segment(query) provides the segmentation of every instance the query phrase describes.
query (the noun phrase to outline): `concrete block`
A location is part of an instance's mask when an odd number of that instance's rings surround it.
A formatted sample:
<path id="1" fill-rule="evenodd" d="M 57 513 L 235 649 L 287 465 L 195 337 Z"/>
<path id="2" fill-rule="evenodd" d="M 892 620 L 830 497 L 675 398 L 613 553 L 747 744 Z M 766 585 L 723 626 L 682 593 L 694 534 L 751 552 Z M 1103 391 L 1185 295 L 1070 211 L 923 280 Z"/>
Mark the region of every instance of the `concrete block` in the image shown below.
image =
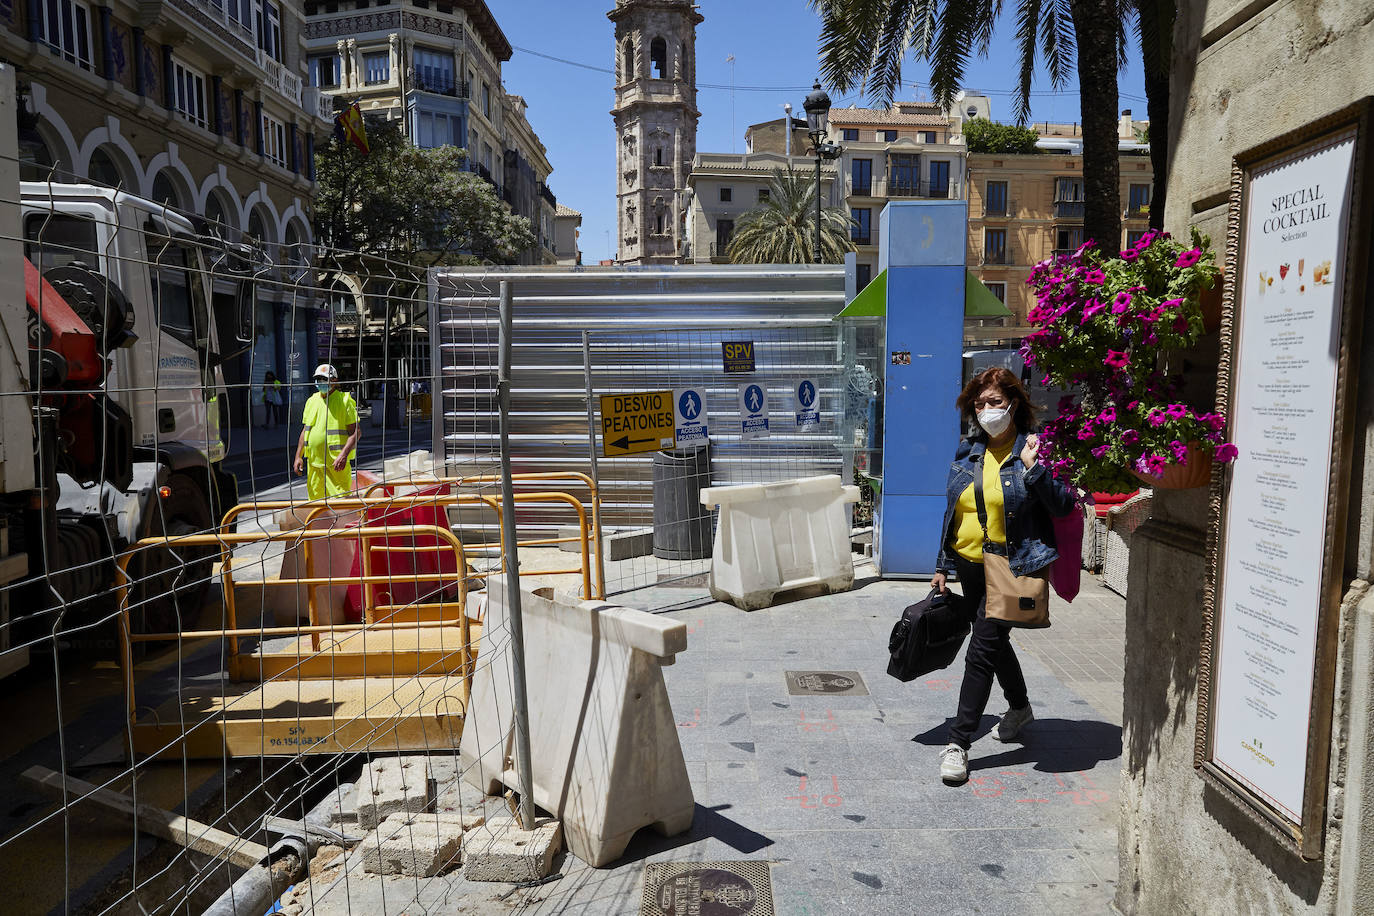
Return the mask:
<path id="1" fill-rule="evenodd" d="M 554 857 L 562 846 L 561 824 L 557 820 L 539 817 L 533 830 L 522 830 L 509 815 L 490 820 L 485 827 L 465 834 L 462 851 L 465 879 L 471 881 L 517 883 L 539 880 L 552 873 Z"/>
<path id="2" fill-rule="evenodd" d="M 837 474 L 760 484 L 702 488 L 700 496 L 703 505 L 721 507 L 713 547 L 710 587 L 712 597 L 749 611 L 771 605 L 778 593 L 804 587 L 818 587 L 830 593 L 851 589 L 854 579 L 848 504 L 859 500 L 859 489 L 854 486 L 843 486 Z"/>
<path id="3" fill-rule="evenodd" d="M 652 528 L 640 528 L 620 531 L 603 533 L 603 554 L 606 561 L 616 561 L 651 555 L 653 549 L 652 538 Z M 579 533 L 576 525 L 561 526 L 558 530 L 558 538 L 577 538 Z M 561 551 L 576 553 L 581 551 L 580 542 L 570 541 L 559 544 Z M 594 550 L 594 545 L 589 543 L 589 549 Z"/>
<path id="4" fill-rule="evenodd" d="M 359 846 L 365 871 L 372 874 L 430 877 L 460 863 L 462 855 L 464 828 L 461 818 L 450 818 L 437 814 L 391 814 Z"/>
<path id="5" fill-rule="evenodd" d="M 696 806 L 661 668 L 686 648 L 686 625 L 682 622 L 542 589 L 522 592 L 535 803 L 560 820 L 570 851 L 596 868 L 618 859 L 636 831 L 649 825 L 667 837 L 690 829 Z M 492 795 L 503 785 L 518 789 L 520 779 L 507 762 L 513 758 L 511 655 L 507 652 L 479 659 L 459 754 L 465 781 Z M 504 577 L 494 576 L 488 586 L 487 632 L 503 632 L 508 625 Z"/>
<path id="6" fill-rule="evenodd" d="M 433 797 L 429 759 L 425 756 L 412 756 L 376 758 L 365 768 L 357 784 L 356 807 L 358 823 L 364 829 L 376 828 L 382 820 L 395 813 L 413 814 L 426 811 Z"/>

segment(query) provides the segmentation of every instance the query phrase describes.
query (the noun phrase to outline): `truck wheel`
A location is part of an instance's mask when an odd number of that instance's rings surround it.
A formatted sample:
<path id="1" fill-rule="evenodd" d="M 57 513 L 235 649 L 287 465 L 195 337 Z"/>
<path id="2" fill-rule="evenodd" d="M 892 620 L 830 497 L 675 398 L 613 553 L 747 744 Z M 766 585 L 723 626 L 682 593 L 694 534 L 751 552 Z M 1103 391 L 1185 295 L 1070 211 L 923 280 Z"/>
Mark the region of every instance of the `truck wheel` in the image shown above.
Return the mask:
<path id="1" fill-rule="evenodd" d="M 134 562 L 136 582 L 131 603 L 131 627 L 137 633 L 172 633 L 195 626 L 208 594 L 216 549 L 212 546 L 171 546 L 167 548 L 145 548 Z M 143 537 L 167 536 L 173 538 L 212 532 L 216 526 L 208 500 L 203 490 L 185 475 L 174 474 L 169 481 L 171 494 L 146 509 Z"/>

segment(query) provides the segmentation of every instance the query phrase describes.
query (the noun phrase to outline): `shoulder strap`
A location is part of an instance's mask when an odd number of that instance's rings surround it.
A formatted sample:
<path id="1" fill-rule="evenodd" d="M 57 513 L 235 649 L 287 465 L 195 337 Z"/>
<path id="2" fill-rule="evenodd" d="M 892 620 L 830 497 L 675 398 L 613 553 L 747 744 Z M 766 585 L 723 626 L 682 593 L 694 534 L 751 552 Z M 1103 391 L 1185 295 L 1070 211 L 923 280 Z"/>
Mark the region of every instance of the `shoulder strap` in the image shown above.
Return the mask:
<path id="1" fill-rule="evenodd" d="M 978 519 L 983 531 L 985 544 L 989 539 L 988 530 L 988 521 L 983 492 L 984 465 L 987 455 L 985 450 L 978 463 L 974 483 L 974 493 Z"/>

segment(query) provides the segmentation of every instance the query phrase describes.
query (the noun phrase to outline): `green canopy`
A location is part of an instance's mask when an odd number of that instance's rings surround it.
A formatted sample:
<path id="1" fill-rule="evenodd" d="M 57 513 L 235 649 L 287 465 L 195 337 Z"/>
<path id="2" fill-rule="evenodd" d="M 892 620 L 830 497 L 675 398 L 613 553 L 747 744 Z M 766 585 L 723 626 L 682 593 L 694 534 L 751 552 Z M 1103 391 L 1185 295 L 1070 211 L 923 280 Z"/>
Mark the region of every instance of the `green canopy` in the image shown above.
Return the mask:
<path id="1" fill-rule="evenodd" d="M 881 317 L 886 315 L 887 289 L 887 272 L 885 269 L 865 287 L 836 317 Z M 981 281 L 970 272 L 966 272 L 965 301 L 965 316 L 982 318 L 993 317 L 1008 317 L 1013 314 Z"/>

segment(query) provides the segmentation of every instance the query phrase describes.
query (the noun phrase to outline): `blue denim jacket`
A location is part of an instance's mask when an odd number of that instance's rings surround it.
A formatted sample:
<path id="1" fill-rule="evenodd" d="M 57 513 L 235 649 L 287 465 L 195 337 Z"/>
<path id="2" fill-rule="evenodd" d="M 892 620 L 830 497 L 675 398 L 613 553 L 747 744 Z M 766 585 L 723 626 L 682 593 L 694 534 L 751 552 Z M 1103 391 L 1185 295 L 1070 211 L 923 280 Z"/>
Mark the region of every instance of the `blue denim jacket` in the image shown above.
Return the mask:
<path id="1" fill-rule="evenodd" d="M 1058 558 L 1051 517 L 1070 514 L 1075 500 L 1067 487 L 1051 475 L 1041 462 L 1027 472 L 1020 457 L 1027 435 L 1021 432 L 1013 445 L 1011 456 L 1001 469 L 1008 557 L 1012 575 L 1022 576 L 1042 569 Z M 937 558 L 937 571 L 947 573 L 953 570 L 955 555 L 950 547 L 957 503 L 961 494 L 973 481 L 986 447 L 986 441 L 972 441 L 966 438 L 961 440 L 947 478 L 947 502 L 942 529 L 941 548 Z"/>

